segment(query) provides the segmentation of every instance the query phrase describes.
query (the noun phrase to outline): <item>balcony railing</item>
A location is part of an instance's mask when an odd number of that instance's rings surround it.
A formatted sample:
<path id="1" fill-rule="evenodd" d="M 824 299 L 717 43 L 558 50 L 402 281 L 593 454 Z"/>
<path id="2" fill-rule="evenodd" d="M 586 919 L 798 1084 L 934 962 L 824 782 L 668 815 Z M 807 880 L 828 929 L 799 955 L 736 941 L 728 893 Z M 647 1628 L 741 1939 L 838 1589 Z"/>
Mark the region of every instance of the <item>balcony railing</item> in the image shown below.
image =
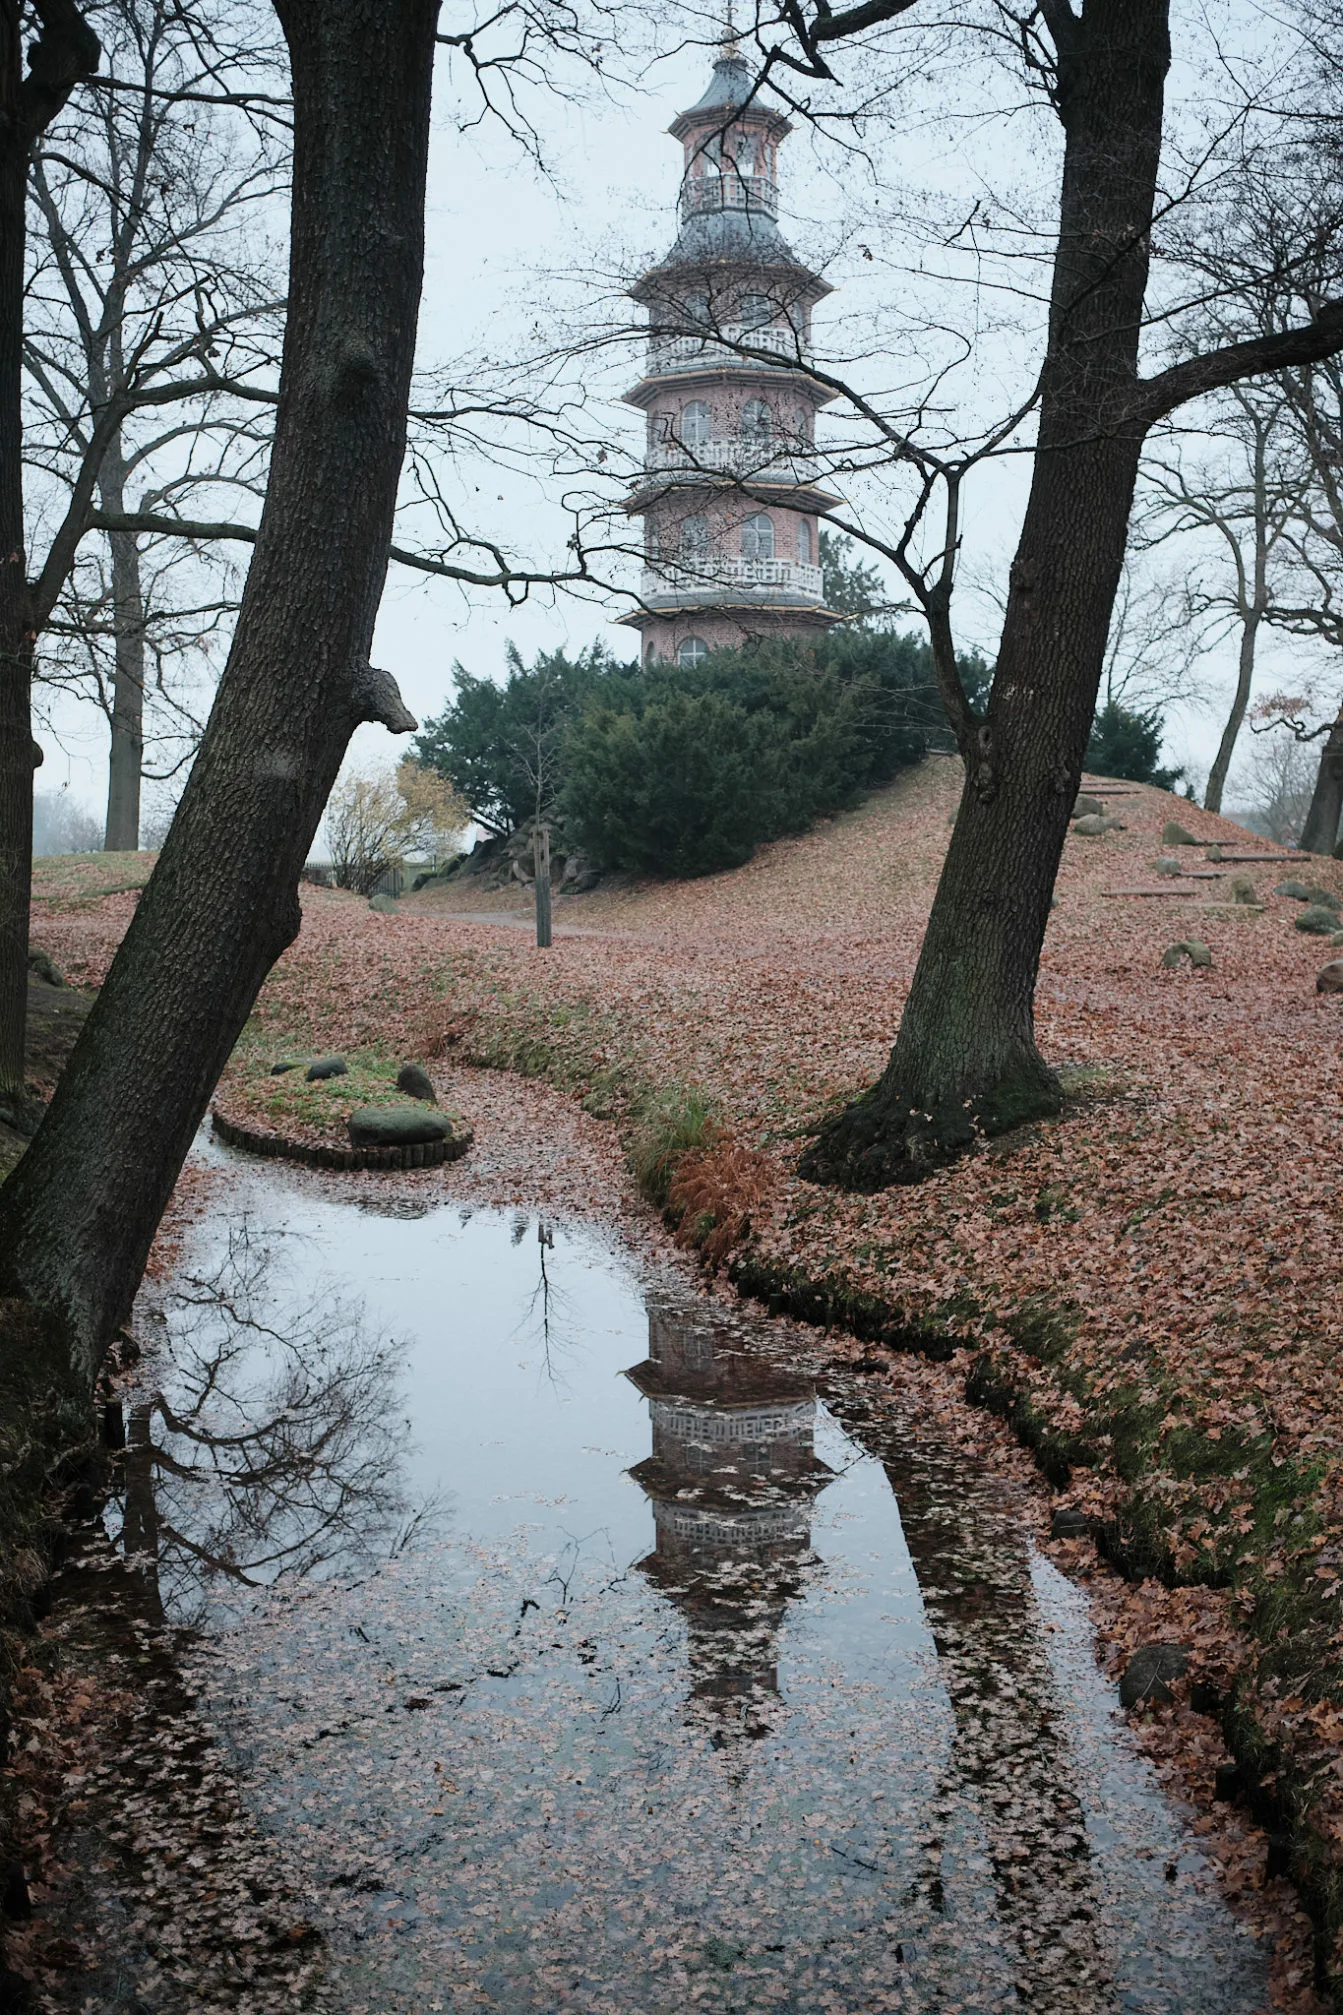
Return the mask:
<path id="1" fill-rule="evenodd" d="M 821 567 L 778 558 L 758 559 L 706 556 L 702 562 L 663 562 L 645 567 L 640 582 L 641 598 L 649 603 L 668 595 L 706 597 L 725 589 L 758 593 L 780 589 L 819 602 L 823 596 Z"/>
<path id="2" fill-rule="evenodd" d="M 684 371 L 700 367 L 723 366 L 757 369 L 775 358 L 805 367 L 806 346 L 792 328 L 724 326 L 720 338 L 695 334 L 660 334 L 650 337 L 647 364 L 649 376 Z M 739 354 L 737 344 L 753 351 L 770 353 L 769 359 Z"/>
<path id="3" fill-rule="evenodd" d="M 674 477 L 692 482 L 700 474 L 724 475 L 770 483 L 810 484 L 820 480 L 820 463 L 812 451 L 739 436 L 688 447 L 672 440 L 658 442 L 647 452 L 643 473 L 631 479 L 636 488 L 645 484 L 650 475 Z"/>
<path id="4" fill-rule="evenodd" d="M 778 186 L 772 179 L 760 175 L 710 174 L 684 182 L 681 194 L 681 207 L 683 219 L 698 214 L 735 210 L 758 211 L 775 218 L 778 212 Z"/>

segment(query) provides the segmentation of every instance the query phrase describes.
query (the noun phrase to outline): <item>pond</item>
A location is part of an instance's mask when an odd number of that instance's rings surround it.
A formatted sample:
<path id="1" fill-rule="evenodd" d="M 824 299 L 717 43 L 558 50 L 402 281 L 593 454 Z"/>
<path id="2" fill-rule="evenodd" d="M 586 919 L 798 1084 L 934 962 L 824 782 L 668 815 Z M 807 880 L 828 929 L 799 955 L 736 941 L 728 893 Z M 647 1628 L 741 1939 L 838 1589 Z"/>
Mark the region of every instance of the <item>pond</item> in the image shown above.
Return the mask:
<path id="1" fill-rule="evenodd" d="M 836 1369 L 819 1340 L 703 1294 L 683 1271 L 650 1272 L 584 1224 L 289 1177 L 271 1167 L 230 1177 L 230 1208 L 197 1233 L 130 1401 L 125 1481 L 111 1520 L 154 1577 L 166 1614 L 199 1627 L 196 1678 L 252 1805 L 299 1876 L 326 1938 L 339 2004 L 356 2010 L 671 2011 L 1126 2011 L 1250 2015 L 1266 2000 L 1267 1957 L 1221 1905 L 1209 1869 L 1133 1743 L 1094 1662 L 1085 1598 L 1032 1548 L 1013 1494 L 876 1381 Z"/>

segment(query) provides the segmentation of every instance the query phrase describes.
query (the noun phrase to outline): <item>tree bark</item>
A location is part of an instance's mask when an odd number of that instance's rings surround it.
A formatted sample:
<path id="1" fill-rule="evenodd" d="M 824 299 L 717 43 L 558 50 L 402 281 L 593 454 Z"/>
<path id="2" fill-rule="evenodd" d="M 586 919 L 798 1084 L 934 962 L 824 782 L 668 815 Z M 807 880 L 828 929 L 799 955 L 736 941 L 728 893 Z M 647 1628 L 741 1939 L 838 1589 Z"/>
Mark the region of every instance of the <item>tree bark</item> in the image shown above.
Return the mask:
<path id="1" fill-rule="evenodd" d="M 1036 1047 L 1032 1000 L 1053 885 L 1081 773 L 1122 562 L 1145 419 L 1137 410 L 1137 362 L 1169 55 L 1166 0 L 1089 0 L 1080 18 L 1052 9 L 1059 24 L 1058 108 L 1066 132 L 1060 215 L 1033 481 L 1009 589 L 997 668 L 984 719 L 962 737 L 966 785 L 896 1046 L 882 1080 L 829 1124 L 802 1161 L 803 1175 L 864 1190 L 917 1179 L 984 1135 L 1059 1110 L 1061 1087 Z"/>
<path id="2" fill-rule="evenodd" d="M 24 1051 L 32 839 L 32 784 L 34 764 L 42 759 L 31 734 L 32 625 L 27 592 L 22 464 L 22 393 L 27 177 L 32 143 L 58 113 L 77 82 L 97 70 L 101 47 L 72 0 L 43 0 L 35 8 L 42 32 L 27 51 L 29 71 L 24 75 L 22 0 L 0 0 L 0 1101 L 15 1117 L 24 1117 Z"/>
<path id="3" fill-rule="evenodd" d="M 1312 799 L 1298 845 L 1303 851 L 1331 856 L 1338 843 L 1340 822 L 1343 817 L 1343 710 L 1341 710 L 1324 743 Z"/>
<path id="4" fill-rule="evenodd" d="M 143 753 L 143 724 L 145 681 L 145 614 L 138 534 L 114 530 L 108 534 L 111 560 L 114 642 L 114 678 L 109 759 L 109 781 L 104 846 L 107 852 L 139 850 Z M 107 451 L 99 486 L 102 509 L 120 516 L 125 510 L 124 464 L 119 437 Z"/>
<path id="5" fill-rule="evenodd" d="M 423 213 L 437 0 L 275 0 L 292 61 L 294 136 L 290 302 L 269 487 L 232 648 L 192 774 L 162 855 L 36 1139 L 0 1195 L 0 1289 L 23 1297 L 59 1325 L 76 1370 L 90 1388 L 107 1341 L 127 1315 L 156 1227 L 221 1069 L 272 964 L 299 930 L 298 877 L 352 731 L 363 720 L 414 729 L 392 679 L 368 664 L 403 456 L 423 257 Z"/>

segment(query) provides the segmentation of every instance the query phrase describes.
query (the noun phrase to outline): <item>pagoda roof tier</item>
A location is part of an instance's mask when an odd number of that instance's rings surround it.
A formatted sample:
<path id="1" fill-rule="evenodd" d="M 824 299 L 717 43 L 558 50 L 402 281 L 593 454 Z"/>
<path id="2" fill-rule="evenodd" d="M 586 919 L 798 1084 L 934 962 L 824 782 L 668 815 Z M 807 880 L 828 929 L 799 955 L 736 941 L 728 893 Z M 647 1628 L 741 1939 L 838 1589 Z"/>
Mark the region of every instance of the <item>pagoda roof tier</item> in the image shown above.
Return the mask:
<path id="1" fill-rule="evenodd" d="M 666 339 L 662 354 L 668 358 L 664 366 L 649 370 L 622 398 L 622 402 L 646 411 L 670 386 L 682 391 L 691 385 L 710 387 L 740 386 L 744 373 L 753 373 L 771 388 L 786 384 L 792 392 L 805 394 L 817 409 L 839 396 L 814 378 L 803 363 L 782 361 L 767 364 L 758 359 L 735 356 L 720 345 L 715 346 L 722 354 L 698 360 L 687 352 L 680 355 L 669 354 L 671 345 L 683 339 Z M 698 344 L 700 339 L 684 339 Z"/>
<path id="2" fill-rule="evenodd" d="M 623 1373 L 645 1398 L 679 1398 L 693 1405 L 723 1410 L 758 1410 L 761 1405 L 814 1405 L 815 1382 L 800 1374 L 793 1376 L 772 1360 L 738 1352 L 721 1354 L 708 1366 L 670 1371 L 655 1359 L 647 1359 Z"/>
<path id="3" fill-rule="evenodd" d="M 715 62 L 709 84 L 700 99 L 691 107 L 678 114 L 667 130 L 672 137 L 683 140 L 701 126 L 709 128 L 747 120 L 756 121 L 782 139 L 793 128 L 784 111 L 764 97 L 751 67 L 734 45 L 727 44 Z"/>
<path id="4" fill-rule="evenodd" d="M 746 280 L 785 282 L 784 300 L 812 305 L 834 292 L 834 288 L 800 260 L 782 236 L 774 219 L 763 206 L 749 205 L 696 211 L 685 220 L 670 251 L 660 263 L 646 270 L 628 289 L 629 297 L 642 302 L 661 297 L 671 302 L 684 293 L 687 278 L 702 278 L 712 285 L 730 277 L 734 285 Z"/>
<path id="5" fill-rule="evenodd" d="M 702 492 L 711 496 L 738 495 L 746 502 L 761 502 L 824 516 L 838 507 L 842 499 L 814 485 L 782 474 L 772 477 L 767 474 L 737 477 L 699 472 L 687 472 L 680 477 L 666 472 L 651 471 L 636 479 L 623 508 L 628 516 L 642 515 L 651 505 L 673 496 L 685 498 Z"/>
<path id="6" fill-rule="evenodd" d="M 815 602 L 793 601 L 764 601 L 748 597 L 732 598 L 730 594 L 709 594 L 703 600 L 687 595 L 643 601 L 638 608 L 613 619 L 618 625 L 640 628 L 652 618 L 669 618 L 680 614 L 700 616 L 717 613 L 735 619 L 765 620 L 769 622 L 786 620 L 790 631 L 806 627 L 829 628 L 846 620 L 841 614 Z"/>

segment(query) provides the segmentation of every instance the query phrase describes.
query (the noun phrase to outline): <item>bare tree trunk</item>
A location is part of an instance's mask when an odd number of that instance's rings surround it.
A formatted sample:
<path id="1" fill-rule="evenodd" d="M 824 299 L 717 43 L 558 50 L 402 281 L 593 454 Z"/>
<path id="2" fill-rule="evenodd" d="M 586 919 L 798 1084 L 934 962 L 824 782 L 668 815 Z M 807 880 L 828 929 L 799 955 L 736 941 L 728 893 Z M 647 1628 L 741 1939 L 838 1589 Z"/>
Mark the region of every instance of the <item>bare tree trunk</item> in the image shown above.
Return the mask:
<path id="1" fill-rule="evenodd" d="M 32 834 L 32 775 L 37 753 L 31 731 L 32 626 L 27 591 L 22 475 L 22 374 L 27 176 L 32 143 L 62 108 L 76 82 L 97 69 L 101 47 L 72 0 L 48 0 L 35 8 L 42 33 L 28 49 L 29 72 L 23 76 L 25 14 L 19 0 L 0 0 L 0 1103 L 22 1118 Z"/>
<path id="2" fill-rule="evenodd" d="M 1258 631 L 1263 617 L 1262 605 L 1242 612 L 1237 684 L 1232 704 L 1207 781 L 1204 804 L 1207 810 L 1220 814 L 1226 780 L 1238 737 L 1244 721 L 1252 688 Z"/>
<path id="3" fill-rule="evenodd" d="M 1340 822 L 1343 817 L 1343 710 L 1341 710 L 1324 743 L 1311 803 L 1298 845 L 1303 851 L 1330 856 L 1338 843 Z"/>
<path id="4" fill-rule="evenodd" d="M 145 680 L 145 614 L 138 534 L 115 530 L 108 534 L 111 557 L 115 666 L 109 759 L 109 782 L 104 847 L 108 851 L 138 851 L 140 832 Z M 123 458 L 119 438 L 108 451 L 99 485 L 104 511 L 121 516 L 126 508 Z"/>
<path id="5" fill-rule="evenodd" d="M 32 838 L 31 640 L 27 632 L 23 503 L 21 394 L 26 183 L 29 147 L 22 107 L 22 47 L 18 0 L 0 6 L 0 1102 L 22 1099 Z"/>
<path id="6" fill-rule="evenodd" d="M 216 1081 L 270 967 L 299 930 L 298 878 L 353 728 L 367 719 L 403 733 L 415 727 L 389 675 L 372 670 L 367 657 L 384 579 L 401 464 L 422 272 L 424 193 L 437 0 L 275 0 L 291 56 L 295 129 L 290 300 L 270 483 L 234 641 L 197 760 L 164 851 L 36 1139 L 0 1195 L 0 1285 L 55 1320 L 78 1373 L 90 1388 L 107 1341 L 128 1312 L 155 1229 Z"/>
<path id="7" fill-rule="evenodd" d="M 1237 547 L 1240 635 L 1237 683 L 1231 708 L 1207 782 L 1204 805 L 1211 812 L 1220 813 L 1226 780 L 1236 743 L 1246 715 L 1253 682 L 1258 632 L 1268 607 L 1268 560 L 1270 536 L 1267 462 L 1267 429 L 1261 422 L 1255 426 L 1253 467 L 1254 505 L 1254 543 L 1253 576 L 1248 598 L 1245 593 L 1244 566 Z"/>
<path id="8" fill-rule="evenodd" d="M 549 832 L 548 826 L 538 819 L 534 827 L 534 867 L 536 922 L 536 943 L 539 948 L 549 948 L 552 943 L 552 918 Z"/>
<path id="9" fill-rule="evenodd" d="M 984 720 L 965 736 L 966 785 L 898 1040 L 883 1079 L 826 1128 L 802 1162 L 803 1175 L 866 1190 L 915 1179 L 974 1140 L 1060 1108 L 1060 1085 L 1035 1046 L 1033 995 L 1053 884 L 1081 771 L 1101 676 L 1145 424 L 1132 415 L 1169 51 L 1166 0 L 1087 0 L 1085 15 L 1060 37 L 1058 100 L 1066 137 L 1060 219 L 1033 481 L 1011 581 L 997 668 Z"/>

